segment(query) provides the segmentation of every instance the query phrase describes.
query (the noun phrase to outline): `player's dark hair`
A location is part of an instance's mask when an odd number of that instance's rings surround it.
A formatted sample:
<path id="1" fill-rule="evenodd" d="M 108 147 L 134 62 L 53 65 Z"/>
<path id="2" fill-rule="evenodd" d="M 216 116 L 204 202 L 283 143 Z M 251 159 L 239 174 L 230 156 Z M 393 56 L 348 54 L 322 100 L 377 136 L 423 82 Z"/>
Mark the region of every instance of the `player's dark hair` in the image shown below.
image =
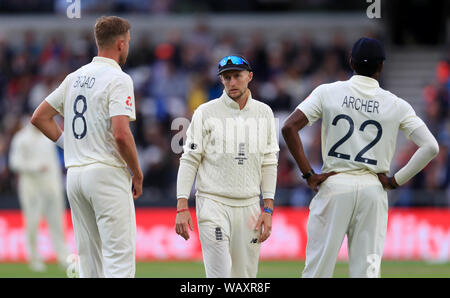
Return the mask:
<path id="1" fill-rule="evenodd" d="M 104 48 L 109 46 L 115 41 L 117 37 L 127 33 L 130 29 L 130 25 L 128 21 L 122 18 L 115 16 L 102 16 L 96 20 L 96 23 L 94 29 L 95 36 L 98 48 Z"/>
<path id="2" fill-rule="evenodd" d="M 380 61 L 373 63 L 360 63 L 353 61 L 353 64 L 354 70 L 357 74 L 365 76 L 371 77 L 376 73 L 379 68 L 382 61 Z"/>

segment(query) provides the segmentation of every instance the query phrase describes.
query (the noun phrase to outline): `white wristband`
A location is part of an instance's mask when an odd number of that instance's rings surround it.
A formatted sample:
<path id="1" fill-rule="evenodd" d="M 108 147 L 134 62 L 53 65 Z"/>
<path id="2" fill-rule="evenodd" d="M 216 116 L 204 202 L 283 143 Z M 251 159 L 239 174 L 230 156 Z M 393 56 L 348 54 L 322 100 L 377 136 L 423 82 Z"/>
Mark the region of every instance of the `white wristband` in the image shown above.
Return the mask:
<path id="1" fill-rule="evenodd" d="M 57 146 L 64 150 L 64 131 L 60 136 L 55 143 Z"/>

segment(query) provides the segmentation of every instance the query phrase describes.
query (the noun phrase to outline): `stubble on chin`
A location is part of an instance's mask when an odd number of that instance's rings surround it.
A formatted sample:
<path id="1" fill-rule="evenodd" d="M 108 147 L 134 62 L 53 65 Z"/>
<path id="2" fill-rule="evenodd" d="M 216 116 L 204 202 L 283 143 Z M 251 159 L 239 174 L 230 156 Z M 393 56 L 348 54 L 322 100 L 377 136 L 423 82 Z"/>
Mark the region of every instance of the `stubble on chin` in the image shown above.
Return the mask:
<path id="1" fill-rule="evenodd" d="M 127 57 L 119 56 L 118 63 L 122 68 L 124 65 L 125 65 Z"/>
<path id="2" fill-rule="evenodd" d="M 239 91 L 238 93 L 231 94 L 231 92 L 227 92 L 227 94 L 231 99 L 236 100 L 243 96 L 243 95 L 245 91 L 243 92 Z"/>

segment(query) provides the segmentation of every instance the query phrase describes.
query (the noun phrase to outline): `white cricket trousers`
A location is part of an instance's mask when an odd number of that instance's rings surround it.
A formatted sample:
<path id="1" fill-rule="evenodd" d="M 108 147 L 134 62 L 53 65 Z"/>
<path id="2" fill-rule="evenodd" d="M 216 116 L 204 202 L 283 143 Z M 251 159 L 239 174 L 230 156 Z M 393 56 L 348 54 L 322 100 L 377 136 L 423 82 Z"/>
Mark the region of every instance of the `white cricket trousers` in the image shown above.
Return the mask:
<path id="1" fill-rule="evenodd" d="M 196 197 L 196 207 L 198 226 L 202 250 L 204 265 L 207 278 L 255 278 L 257 274 L 260 248 L 260 244 L 257 241 L 261 231 L 255 231 L 255 227 L 261 211 L 260 202 L 247 206 L 240 207 L 226 205 L 210 199 Z"/>
<path id="2" fill-rule="evenodd" d="M 43 215 L 47 223 L 52 242 L 53 247 L 55 251 L 58 262 L 62 265 L 66 264 L 66 259 L 69 253 L 65 243 L 64 232 L 65 221 L 64 218 L 64 199 L 62 189 L 62 185 L 58 185 L 57 181 L 51 181 L 44 179 L 24 179 L 22 176 L 19 180 L 19 199 L 21 207 L 25 220 L 27 243 L 30 263 L 34 263 L 41 262 L 41 257 L 38 251 L 38 237 L 39 223 Z"/>
<path id="3" fill-rule="evenodd" d="M 97 163 L 80 167 L 69 167 L 67 174 L 67 190 L 71 211 L 79 263 L 80 277 L 134 277 L 135 270 L 136 225 L 134 204 L 131 190 L 132 186 L 131 177 L 125 168 L 118 168 L 102 164 Z"/>
<path id="4" fill-rule="evenodd" d="M 349 277 L 379 277 L 381 261 L 387 227 L 388 207 L 387 194 L 376 176 L 371 174 L 355 175 L 341 173 L 330 177 L 320 185 L 319 191 L 310 204 L 310 211 L 307 226 L 306 264 L 301 277 L 332 277 L 339 251 L 346 234 L 348 239 Z"/>

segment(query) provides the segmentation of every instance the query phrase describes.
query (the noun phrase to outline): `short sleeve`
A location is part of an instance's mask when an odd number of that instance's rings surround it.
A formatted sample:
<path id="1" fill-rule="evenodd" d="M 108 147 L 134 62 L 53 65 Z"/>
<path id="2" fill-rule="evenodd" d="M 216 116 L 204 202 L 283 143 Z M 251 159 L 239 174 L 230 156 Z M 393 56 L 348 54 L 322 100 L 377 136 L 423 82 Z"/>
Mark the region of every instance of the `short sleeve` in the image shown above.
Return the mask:
<path id="1" fill-rule="evenodd" d="M 135 103 L 134 91 L 133 87 L 133 83 L 130 77 L 128 76 L 118 78 L 111 82 L 111 87 L 109 97 L 109 117 L 124 115 L 129 117 L 130 121 L 136 120 Z"/>
<path id="2" fill-rule="evenodd" d="M 49 95 L 44 99 L 47 102 L 61 115 L 64 116 L 64 101 L 66 89 L 67 82 L 68 80 L 68 75 L 63 82 Z"/>
<path id="3" fill-rule="evenodd" d="M 315 122 L 322 117 L 322 95 L 324 87 L 323 85 L 320 85 L 311 92 L 311 94 L 298 105 L 297 108 L 304 113 L 308 120 L 308 125 L 311 126 Z"/>
<path id="4" fill-rule="evenodd" d="M 418 128 L 426 124 L 418 117 L 413 109 L 410 104 L 402 100 L 402 107 L 401 105 L 402 117 L 400 123 L 399 129 L 404 133 L 407 138 L 409 138 L 413 131 Z"/>

